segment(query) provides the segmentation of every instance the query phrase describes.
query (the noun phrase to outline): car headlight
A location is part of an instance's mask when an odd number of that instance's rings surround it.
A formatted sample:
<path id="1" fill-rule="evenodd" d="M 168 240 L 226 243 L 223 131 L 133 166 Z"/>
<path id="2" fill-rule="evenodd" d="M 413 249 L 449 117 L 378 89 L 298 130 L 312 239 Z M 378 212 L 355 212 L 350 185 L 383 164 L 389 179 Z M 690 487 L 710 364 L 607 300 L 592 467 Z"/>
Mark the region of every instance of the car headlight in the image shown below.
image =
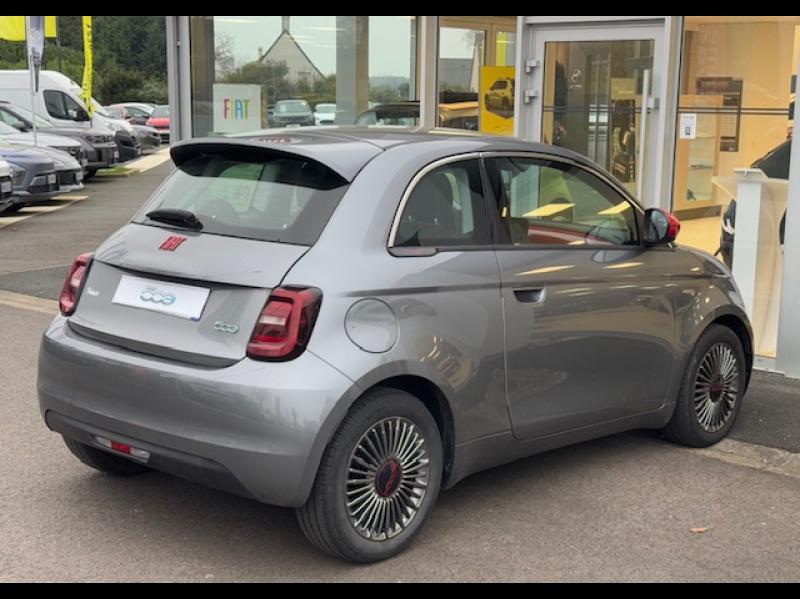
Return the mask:
<path id="1" fill-rule="evenodd" d="M 26 171 L 28 170 L 12 162 L 8 162 L 9 165 L 12 172 L 12 185 L 17 186 L 21 185 L 25 177 Z"/>

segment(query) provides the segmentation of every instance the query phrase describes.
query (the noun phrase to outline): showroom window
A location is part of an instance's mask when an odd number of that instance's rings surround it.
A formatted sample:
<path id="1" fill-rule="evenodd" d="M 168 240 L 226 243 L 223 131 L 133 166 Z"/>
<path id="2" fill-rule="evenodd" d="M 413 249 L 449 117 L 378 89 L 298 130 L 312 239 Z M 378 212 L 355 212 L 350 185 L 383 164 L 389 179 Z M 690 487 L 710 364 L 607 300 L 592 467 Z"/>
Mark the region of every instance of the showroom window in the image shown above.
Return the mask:
<path id="1" fill-rule="evenodd" d="M 757 342 L 757 354 L 775 356 L 782 264 L 782 229 L 788 194 L 788 168 L 793 124 L 791 119 L 796 89 L 797 56 L 800 51 L 800 17 L 725 17 L 685 16 L 680 80 L 673 190 L 673 210 L 683 223 L 679 239 L 681 244 L 700 248 L 732 265 L 737 238 L 749 240 L 748 223 L 736 220 L 737 198 L 744 192 L 736 169 L 759 168 L 770 181 L 763 202 L 766 237 L 759 237 L 759 243 L 769 242 L 770 252 L 760 252 L 752 319 Z"/>
<path id="2" fill-rule="evenodd" d="M 193 133 L 194 137 L 251 131 L 274 127 L 298 127 L 314 125 L 353 124 L 359 115 L 378 105 L 417 99 L 417 17 L 411 16 L 191 16 L 191 60 Z"/>
<path id="3" fill-rule="evenodd" d="M 516 16 L 441 16 L 440 20 L 438 68 L 438 109 L 437 122 L 440 127 L 478 131 L 495 134 L 512 135 L 514 127 L 514 108 L 516 33 Z"/>

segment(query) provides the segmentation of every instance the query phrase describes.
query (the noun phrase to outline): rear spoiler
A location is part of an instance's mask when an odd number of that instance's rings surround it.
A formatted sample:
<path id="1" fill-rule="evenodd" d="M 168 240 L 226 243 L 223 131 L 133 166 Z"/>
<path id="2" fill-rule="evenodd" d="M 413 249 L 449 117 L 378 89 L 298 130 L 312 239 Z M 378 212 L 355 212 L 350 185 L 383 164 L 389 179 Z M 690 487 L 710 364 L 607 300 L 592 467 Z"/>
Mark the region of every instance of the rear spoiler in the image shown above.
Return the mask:
<path id="1" fill-rule="evenodd" d="M 242 151 L 255 156 L 274 156 L 289 154 L 307 159 L 331 170 L 348 182 L 352 181 L 365 164 L 381 153 L 381 149 L 371 144 L 324 135 L 315 135 L 311 133 L 295 133 L 290 131 L 279 134 L 245 138 L 200 138 L 181 142 L 171 147 L 170 154 L 175 165 L 179 167 L 188 160 L 203 154 Z"/>

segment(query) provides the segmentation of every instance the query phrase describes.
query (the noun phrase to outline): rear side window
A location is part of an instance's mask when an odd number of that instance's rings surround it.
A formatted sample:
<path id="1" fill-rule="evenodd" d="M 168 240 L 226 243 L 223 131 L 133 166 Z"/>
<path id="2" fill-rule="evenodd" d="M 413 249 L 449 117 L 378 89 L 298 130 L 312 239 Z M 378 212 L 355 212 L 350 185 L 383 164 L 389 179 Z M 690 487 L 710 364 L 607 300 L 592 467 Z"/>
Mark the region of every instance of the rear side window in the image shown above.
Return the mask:
<path id="1" fill-rule="evenodd" d="M 203 233 L 311 246 L 316 242 L 347 188 L 347 181 L 325 166 L 302 158 L 280 154 L 259 156 L 258 161 L 238 153 L 201 155 L 185 162 L 174 172 L 148 204 L 142 214 L 158 209 L 178 209 L 193 212 L 203 225 Z M 159 226 L 168 226 L 150 220 L 143 216 L 138 222 Z"/>
<path id="2" fill-rule="evenodd" d="M 488 231 L 479 164 L 474 160 L 440 166 L 424 176 L 412 190 L 400 219 L 394 245 L 400 247 L 481 246 L 488 244 Z"/>

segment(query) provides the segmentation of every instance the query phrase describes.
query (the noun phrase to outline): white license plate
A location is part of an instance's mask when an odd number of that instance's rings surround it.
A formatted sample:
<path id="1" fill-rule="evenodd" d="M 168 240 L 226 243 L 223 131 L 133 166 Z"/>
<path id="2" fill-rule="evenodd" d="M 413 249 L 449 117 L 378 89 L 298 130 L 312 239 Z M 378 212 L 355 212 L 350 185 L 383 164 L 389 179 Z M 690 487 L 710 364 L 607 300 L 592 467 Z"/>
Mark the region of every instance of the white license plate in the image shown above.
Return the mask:
<path id="1" fill-rule="evenodd" d="M 77 183 L 81 183 L 83 179 L 83 174 L 81 171 L 77 171 L 79 172 L 76 172 L 76 181 Z"/>
<path id="2" fill-rule="evenodd" d="M 52 184 L 56 183 L 56 175 L 54 174 L 51 174 L 47 175 L 47 182 L 48 184 Z"/>
<path id="3" fill-rule="evenodd" d="M 12 183 L 10 182 L 4 182 L 0 183 L 0 189 L 3 193 L 7 193 L 12 191 Z"/>
<path id="4" fill-rule="evenodd" d="M 113 153 L 114 162 L 119 160 L 119 151 L 117 150 L 116 149 Z"/>
<path id="5" fill-rule="evenodd" d="M 86 167 L 88 163 L 88 159 L 84 158 L 81 160 L 81 164 L 84 169 Z"/>
<path id="6" fill-rule="evenodd" d="M 148 310 L 195 321 L 199 320 L 201 316 L 210 293 L 208 289 L 123 275 L 112 299 L 112 303 Z"/>

